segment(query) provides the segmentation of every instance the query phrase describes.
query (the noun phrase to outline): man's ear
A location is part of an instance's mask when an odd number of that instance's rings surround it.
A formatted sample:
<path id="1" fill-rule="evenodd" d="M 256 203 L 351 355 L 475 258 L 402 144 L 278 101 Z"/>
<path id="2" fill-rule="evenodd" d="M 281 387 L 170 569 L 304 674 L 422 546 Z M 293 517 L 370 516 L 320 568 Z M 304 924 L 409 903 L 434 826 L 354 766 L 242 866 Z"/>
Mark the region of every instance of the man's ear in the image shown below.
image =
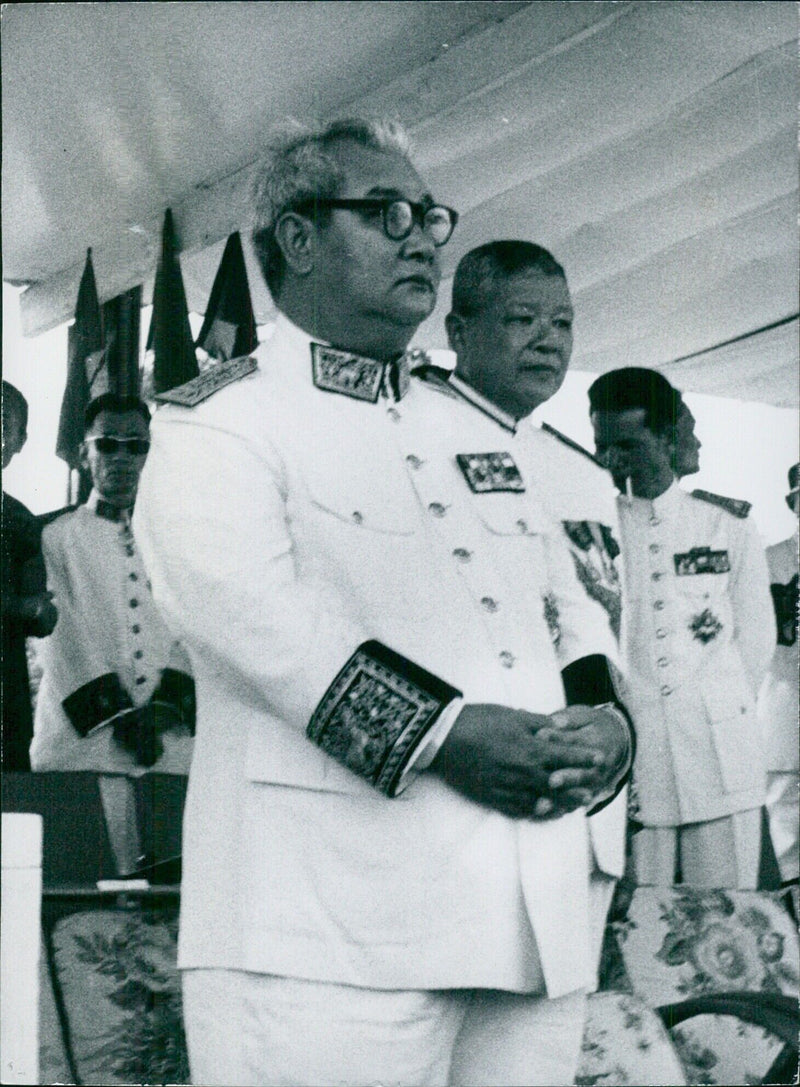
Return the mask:
<path id="1" fill-rule="evenodd" d="M 79 452 L 80 466 L 84 469 L 88 471 L 90 468 L 88 457 L 88 447 L 86 441 L 81 441 L 79 448 Z"/>
<path id="2" fill-rule="evenodd" d="M 457 354 L 463 351 L 465 343 L 465 322 L 463 317 L 452 312 L 445 317 L 445 325 L 450 349 Z"/>
<path id="3" fill-rule="evenodd" d="M 305 276 L 312 270 L 314 250 L 314 225 L 310 219 L 295 212 L 286 212 L 280 217 L 275 229 L 275 239 L 282 252 L 288 268 L 298 276 Z"/>

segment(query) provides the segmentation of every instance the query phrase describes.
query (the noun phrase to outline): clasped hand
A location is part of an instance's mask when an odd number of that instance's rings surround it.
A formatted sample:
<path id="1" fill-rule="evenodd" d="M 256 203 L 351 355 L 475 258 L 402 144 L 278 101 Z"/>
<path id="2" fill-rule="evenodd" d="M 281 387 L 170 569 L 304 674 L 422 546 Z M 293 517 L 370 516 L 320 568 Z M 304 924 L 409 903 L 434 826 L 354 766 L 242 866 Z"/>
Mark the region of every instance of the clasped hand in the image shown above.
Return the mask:
<path id="1" fill-rule="evenodd" d="M 177 726 L 179 722 L 176 714 L 163 705 L 151 702 L 127 712 L 113 723 L 113 733 L 115 741 L 132 754 L 138 766 L 151 767 L 156 763 L 163 753 L 162 733 Z"/>
<path id="2" fill-rule="evenodd" d="M 450 786 L 476 802 L 514 818 L 542 818 L 558 816 L 582 806 L 589 806 L 612 787 L 629 751 L 629 732 L 617 715 L 591 706 L 572 706 L 547 716 L 490 704 L 465 705 L 437 755 L 432 767 Z"/>

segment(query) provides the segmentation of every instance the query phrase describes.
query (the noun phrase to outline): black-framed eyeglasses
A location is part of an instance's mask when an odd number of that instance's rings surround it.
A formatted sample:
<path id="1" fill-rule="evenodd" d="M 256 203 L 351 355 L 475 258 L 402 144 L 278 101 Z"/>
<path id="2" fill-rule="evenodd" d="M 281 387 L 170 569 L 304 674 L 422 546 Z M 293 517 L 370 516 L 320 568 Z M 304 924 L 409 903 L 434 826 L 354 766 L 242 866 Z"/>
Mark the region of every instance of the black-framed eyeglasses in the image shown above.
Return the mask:
<path id="1" fill-rule="evenodd" d="M 314 207 L 340 208 L 348 210 L 381 211 L 383 229 L 387 237 L 396 241 L 405 240 L 411 233 L 416 222 L 437 248 L 443 246 L 450 238 L 458 220 L 458 214 L 454 209 L 441 205 L 430 205 L 389 197 L 343 198 L 328 198 L 320 197 L 304 202 L 303 207 L 310 209 Z"/>
<path id="2" fill-rule="evenodd" d="M 100 454 L 110 455 L 119 452 L 127 452 L 135 456 L 141 456 L 148 453 L 150 446 L 149 439 L 133 437 L 118 437 L 107 435 L 94 435 L 86 438 L 87 442 L 93 443 Z"/>

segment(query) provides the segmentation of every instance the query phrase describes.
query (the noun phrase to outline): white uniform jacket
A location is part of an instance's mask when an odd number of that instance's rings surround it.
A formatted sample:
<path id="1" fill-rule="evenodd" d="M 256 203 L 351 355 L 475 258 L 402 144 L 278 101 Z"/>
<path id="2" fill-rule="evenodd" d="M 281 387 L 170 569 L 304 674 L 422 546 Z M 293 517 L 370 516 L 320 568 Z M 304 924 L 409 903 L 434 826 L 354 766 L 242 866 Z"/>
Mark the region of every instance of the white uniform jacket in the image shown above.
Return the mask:
<path id="1" fill-rule="evenodd" d="M 152 426 L 153 447 L 142 477 L 134 522 L 157 600 L 189 649 L 198 690 L 198 726 L 185 815 L 180 966 L 224 967 L 382 988 L 494 987 L 529 992 L 543 977 L 552 996 L 592 982 L 596 967 L 589 954 L 588 841 L 584 812 L 542 822 L 511 820 L 463 799 L 434 774 L 422 773 L 402 795 L 390 800 L 309 741 L 305 728 L 335 676 L 365 639 L 378 640 L 463 692 L 465 699 L 549 712 L 564 705 L 560 670 L 567 661 L 603 650 L 605 633 L 580 620 L 582 595 L 570 578 L 548 613 L 560 632 L 559 656 L 545 618 L 546 544 L 560 535 L 525 494 L 473 494 L 453 458 L 453 416 L 438 396 L 414 384 L 403 400 L 371 403 L 314 387 L 309 336 L 280 316 L 272 339 L 257 350 L 258 369 L 192 409 L 170 406 L 158 410 Z M 465 434 L 465 451 L 494 449 L 497 437 Z"/>
<path id="2" fill-rule="evenodd" d="M 800 767 L 800 740 L 798 698 L 798 672 L 800 668 L 800 656 L 798 652 L 798 536 L 797 531 L 793 536 L 767 548 L 767 560 L 778 625 L 778 642 L 766 677 L 760 691 L 758 707 L 766 744 L 766 767 L 768 771 L 797 771 Z"/>
<path id="3" fill-rule="evenodd" d="M 643 825 L 671 826 L 714 819 L 760 806 L 764 800 L 764 756 L 754 701 L 775 646 L 775 626 L 763 548 L 754 525 L 713 503 L 689 495 L 674 484 L 656 500 L 618 498 L 623 564 L 623 651 L 626 682 L 624 703 L 632 714 L 638 735 L 634 774 Z"/>
<path id="4" fill-rule="evenodd" d="M 456 375 L 425 366 L 416 371 L 431 389 L 441 388 L 443 382 L 456 393 L 466 411 L 460 426 L 462 446 L 471 430 L 481 426 L 485 433 L 494 419 L 497 448 L 508 448 L 518 462 L 530 489 L 547 513 L 563 530 L 563 540 L 571 556 L 574 570 L 587 595 L 586 613 L 592 616 L 592 629 L 606 619 L 615 638 L 607 640 L 601 652 L 618 665 L 617 643 L 621 611 L 621 585 L 619 571 L 619 535 L 615 491 L 609 475 L 586 452 L 555 430 L 534 425 L 530 418 L 516 421 Z M 627 816 L 627 787 L 614 801 L 589 819 L 590 832 L 596 863 L 606 875 L 621 877 L 625 860 L 625 827 Z M 473 417 L 479 414 L 485 417 L 482 425 Z"/>
<path id="5" fill-rule="evenodd" d="M 165 668 L 188 675 L 190 668 L 186 654 L 168 630 L 155 605 L 141 558 L 127 526 L 96 512 L 105 508 L 94 493 L 88 503 L 62 515 L 43 529 L 42 547 L 48 574 L 48 586 L 54 593 L 59 618 L 52 634 L 38 644 L 37 653 L 44 669 L 36 703 L 31 759 L 33 770 L 88 770 L 110 773 L 143 773 L 133 754 L 115 741 L 110 721 L 127 706 L 143 706 L 161 684 Z M 164 754 L 150 769 L 156 772 L 187 774 L 192 750 L 192 738 L 184 727 L 163 733 Z M 73 714 L 93 730 L 82 736 L 64 709 L 65 699 L 68 707 L 80 706 Z"/>

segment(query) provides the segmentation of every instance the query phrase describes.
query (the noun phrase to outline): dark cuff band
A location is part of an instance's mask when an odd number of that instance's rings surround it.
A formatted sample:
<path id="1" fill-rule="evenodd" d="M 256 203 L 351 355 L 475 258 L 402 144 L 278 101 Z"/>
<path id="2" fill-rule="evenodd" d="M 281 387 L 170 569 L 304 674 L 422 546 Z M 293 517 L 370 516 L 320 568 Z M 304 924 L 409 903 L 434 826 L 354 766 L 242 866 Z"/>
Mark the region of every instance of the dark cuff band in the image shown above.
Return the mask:
<path id="1" fill-rule="evenodd" d="M 359 647 L 330 686 L 314 712 L 307 728 L 307 736 L 332 757 L 363 778 L 388 797 L 393 797 L 406 763 L 445 707 L 462 692 L 377 641 L 367 641 Z"/>
<path id="2" fill-rule="evenodd" d="M 108 673 L 91 681 L 75 691 L 62 701 L 62 705 L 72 725 L 81 736 L 85 737 L 94 729 L 104 724 L 119 713 L 132 708 L 133 704 L 129 696 L 123 687 L 116 673 Z"/>
<path id="3" fill-rule="evenodd" d="M 194 734 L 196 711 L 195 686 L 193 678 L 187 674 L 175 669 L 166 668 L 163 672 L 160 682 L 151 699 L 152 703 L 166 706 L 176 714 L 181 724 L 187 727 Z"/>
<path id="4" fill-rule="evenodd" d="M 614 792 L 609 798 L 590 810 L 588 814 L 593 814 L 603 808 L 615 798 L 629 779 L 636 748 L 636 736 L 631 717 L 624 705 L 620 701 L 616 692 L 608 660 L 604 655 L 594 654 L 575 661 L 562 670 L 562 680 L 564 687 L 567 705 L 584 705 L 595 706 L 610 702 L 624 716 L 629 728 L 630 742 L 629 770 L 618 782 Z"/>

